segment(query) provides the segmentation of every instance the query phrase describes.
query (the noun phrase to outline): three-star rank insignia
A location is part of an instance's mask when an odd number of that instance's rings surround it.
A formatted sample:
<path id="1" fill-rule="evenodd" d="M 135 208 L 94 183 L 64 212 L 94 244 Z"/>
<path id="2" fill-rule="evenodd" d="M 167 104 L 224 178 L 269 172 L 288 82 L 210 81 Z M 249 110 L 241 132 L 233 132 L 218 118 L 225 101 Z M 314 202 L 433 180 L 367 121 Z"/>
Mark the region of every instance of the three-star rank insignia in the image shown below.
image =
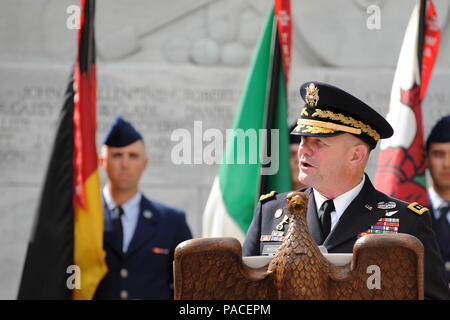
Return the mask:
<path id="1" fill-rule="evenodd" d="M 259 201 L 263 201 L 270 198 L 274 197 L 277 193 L 276 191 L 271 191 L 270 193 L 263 195 L 260 196 Z"/>
<path id="2" fill-rule="evenodd" d="M 421 205 L 416 202 L 409 204 L 407 208 L 414 212 L 415 213 L 419 215 L 421 215 L 430 210 L 426 207 Z"/>

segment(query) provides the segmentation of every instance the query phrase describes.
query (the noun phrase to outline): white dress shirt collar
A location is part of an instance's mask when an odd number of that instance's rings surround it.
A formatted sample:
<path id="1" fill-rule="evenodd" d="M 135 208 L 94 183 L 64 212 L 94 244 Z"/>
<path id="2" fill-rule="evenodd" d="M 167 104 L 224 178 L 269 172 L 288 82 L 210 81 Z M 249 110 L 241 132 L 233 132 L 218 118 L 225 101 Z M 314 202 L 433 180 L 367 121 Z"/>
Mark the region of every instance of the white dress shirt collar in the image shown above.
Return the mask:
<path id="1" fill-rule="evenodd" d="M 138 191 L 134 196 L 122 205 L 122 207 L 124 211 L 124 215 L 128 215 L 126 214 L 131 210 L 135 209 L 137 207 L 139 212 L 140 201 L 141 201 L 142 194 Z M 111 195 L 107 186 L 105 185 L 103 189 L 103 194 L 108 210 L 112 211 L 114 209 L 118 206 Z"/>
<path id="2" fill-rule="evenodd" d="M 138 222 L 140 211 L 140 205 L 142 197 L 142 194 L 138 191 L 134 196 L 122 205 L 124 213 L 121 218 L 122 225 L 123 231 L 123 252 L 127 251 L 135 231 Z M 110 213 L 114 213 L 115 209 L 117 205 L 111 195 L 106 185 L 103 189 L 103 194 L 106 204 L 107 208 Z M 110 218 L 116 218 L 115 216 Z"/>
<path id="3" fill-rule="evenodd" d="M 428 188 L 428 192 L 431 208 L 432 206 L 434 217 L 435 215 L 436 220 L 440 218 L 441 213 L 439 209 L 440 209 L 440 207 L 446 203 L 446 201 L 440 197 L 438 193 L 436 192 L 432 186 L 429 186 Z"/>
<path id="4" fill-rule="evenodd" d="M 347 208 L 360 192 L 362 190 L 365 180 L 365 175 L 363 175 L 362 181 L 356 186 L 350 190 L 339 196 L 334 199 L 332 199 L 336 210 L 331 213 L 331 230 L 335 226 L 342 215 Z M 315 201 L 318 215 L 319 211 L 324 201 L 330 200 L 319 193 L 319 192 L 313 189 Z"/>

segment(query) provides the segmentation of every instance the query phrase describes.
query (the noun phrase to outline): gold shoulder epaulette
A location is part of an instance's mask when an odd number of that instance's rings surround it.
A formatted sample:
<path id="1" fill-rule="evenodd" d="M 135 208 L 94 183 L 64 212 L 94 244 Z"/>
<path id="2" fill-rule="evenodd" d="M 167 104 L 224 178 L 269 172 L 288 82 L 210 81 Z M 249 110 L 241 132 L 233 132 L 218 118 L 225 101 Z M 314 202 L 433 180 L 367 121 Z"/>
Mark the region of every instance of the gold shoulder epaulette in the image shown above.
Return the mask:
<path id="1" fill-rule="evenodd" d="M 430 210 L 426 207 L 421 205 L 416 202 L 409 204 L 407 208 L 414 212 L 415 213 L 419 215 L 421 215 Z"/>
<path id="2" fill-rule="evenodd" d="M 272 197 L 276 195 L 278 193 L 275 191 L 271 191 L 270 193 L 263 195 L 260 196 L 259 201 L 262 201 Z"/>

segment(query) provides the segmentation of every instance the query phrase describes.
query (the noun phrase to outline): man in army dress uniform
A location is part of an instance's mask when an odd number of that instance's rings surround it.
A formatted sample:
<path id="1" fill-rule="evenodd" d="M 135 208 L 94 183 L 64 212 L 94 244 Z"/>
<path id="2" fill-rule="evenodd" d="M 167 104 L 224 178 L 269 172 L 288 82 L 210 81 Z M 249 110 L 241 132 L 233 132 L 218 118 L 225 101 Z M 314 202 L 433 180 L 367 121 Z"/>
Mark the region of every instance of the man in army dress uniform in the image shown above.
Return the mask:
<path id="1" fill-rule="evenodd" d="M 371 151 L 380 139 L 389 138 L 393 133 L 393 129 L 385 119 L 362 101 L 342 90 L 328 84 L 316 82 L 308 82 L 301 86 L 300 93 L 306 103 L 297 122 L 297 126 L 291 134 L 300 135 L 302 139 L 298 149 L 299 165 L 299 181 L 310 187 L 299 189 L 309 195 L 307 214 L 308 229 L 317 244 L 326 247 L 329 253 L 352 253 L 354 244 L 358 238 L 369 233 L 380 233 L 394 232 L 407 233 L 415 236 L 424 244 L 424 279 L 425 297 L 435 299 L 450 299 L 450 293 L 445 280 L 443 264 L 431 225 L 431 218 L 428 209 L 416 203 L 409 204 L 381 193 L 374 188 L 368 176 L 364 171 Z M 287 229 L 286 193 L 280 194 L 273 192 L 268 195 L 262 196 L 255 210 L 254 217 L 243 244 L 243 256 L 273 255 L 280 246 Z"/>

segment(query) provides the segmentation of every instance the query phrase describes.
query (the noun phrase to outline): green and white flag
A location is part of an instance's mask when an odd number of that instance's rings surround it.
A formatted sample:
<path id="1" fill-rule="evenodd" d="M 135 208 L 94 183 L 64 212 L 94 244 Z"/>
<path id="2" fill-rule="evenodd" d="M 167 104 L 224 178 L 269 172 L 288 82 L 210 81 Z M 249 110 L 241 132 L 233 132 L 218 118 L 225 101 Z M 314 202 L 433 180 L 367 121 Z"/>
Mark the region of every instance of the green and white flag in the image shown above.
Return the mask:
<path id="1" fill-rule="evenodd" d="M 228 136 L 223 159 L 218 175 L 215 179 L 203 215 L 203 237 L 234 237 L 242 242 L 253 217 L 254 209 L 261 194 L 267 193 L 273 190 L 283 192 L 291 190 L 289 154 L 289 135 L 287 121 L 286 80 L 281 55 L 281 48 L 277 30 L 276 18 L 272 9 L 267 19 L 251 63 L 243 92 L 239 104 L 231 132 Z M 287 12 L 283 12 L 285 18 Z"/>

